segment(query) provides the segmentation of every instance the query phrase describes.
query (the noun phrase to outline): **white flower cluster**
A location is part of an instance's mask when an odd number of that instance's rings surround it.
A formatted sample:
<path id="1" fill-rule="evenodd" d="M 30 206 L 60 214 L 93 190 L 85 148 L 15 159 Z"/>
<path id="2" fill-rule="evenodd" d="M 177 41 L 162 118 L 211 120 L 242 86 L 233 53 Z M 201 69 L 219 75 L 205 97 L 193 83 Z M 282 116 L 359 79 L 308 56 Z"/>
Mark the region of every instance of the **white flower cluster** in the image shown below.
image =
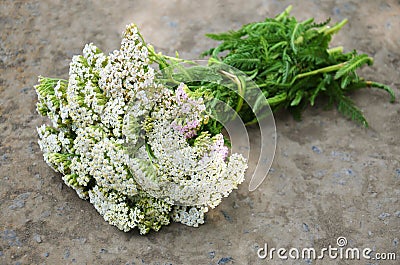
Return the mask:
<path id="1" fill-rule="evenodd" d="M 247 165 L 245 159 L 239 154 L 228 155 L 228 149 L 221 134 L 213 135 L 201 128 L 209 121 L 202 99 L 191 96 L 190 90 L 182 83 L 173 90 L 157 83 L 149 51 L 135 25 L 127 25 L 120 49 L 107 56 L 92 44 L 85 45 L 82 55 L 74 56 L 71 62 L 68 81 L 41 77 L 36 88 L 38 99 L 37 109 L 39 113 L 50 118 L 53 126 L 43 125 L 38 128 L 39 144 L 46 162 L 55 170 L 63 174 L 63 179 L 67 185 L 75 189 L 80 197 L 89 200 L 106 221 L 124 231 L 128 231 L 136 227 L 143 235 L 152 229 L 157 231 L 162 225 L 166 225 L 172 220 L 191 226 L 197 226 L 204 223 L 204 213 L 218 205 L 223 197 L 227 196 L 242 182 Z"/>
<path id="2" fill-rule="evenodd" d="M 212 137 L 206 132 L 201 132 L 190 145 L 187 140 L 197 134 L 197 128 L 207 120 L 205 113 L 205 107 L 201 99 L 191 99 L 185 91 L 185 87 L 182 83 L 176 90 L 175 96 L 171 91 L 164 89 L 164 94 L 161 98 L 161 104 L 157 104 L 149 115 L 152 126 L 146 135 L 148 144 L 151 148 L 154 159 L 154 170 L 157 178 L 151 178 L 139 175 L 137 180 L 146 191 L 155 196 L 170 199 L 170 202 L 185 205 L 200 205 L 209 206 L 213 208 L 219 204 L 223 196 L 227 196 L 243 179 L 246 163 L 241 155 L 233 154 L 226 163 L 228 148 L 224 146 L 223 134 L 218 134 Z"/>

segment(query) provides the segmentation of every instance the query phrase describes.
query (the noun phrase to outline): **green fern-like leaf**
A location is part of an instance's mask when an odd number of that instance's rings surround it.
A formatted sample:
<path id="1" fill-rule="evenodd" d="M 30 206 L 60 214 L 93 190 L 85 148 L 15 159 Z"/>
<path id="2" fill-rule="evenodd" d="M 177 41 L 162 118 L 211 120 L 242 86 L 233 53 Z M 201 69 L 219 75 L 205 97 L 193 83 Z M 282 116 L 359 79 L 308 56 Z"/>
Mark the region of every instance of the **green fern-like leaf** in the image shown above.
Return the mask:
<path id="1" fill-rule="evenodd" d="M 338 110 L 344 115 L 354 121 L 358 122 L 365 127 L 369 127 L 368 123 L 362 113 L 361 110 L 356 107 L 353 101 L 349 98 L 345 96 L 341 96 L 339 99 L 338 106 Z"/>
<path id="2" fill-rule="evenodd" d="M 214 40 L 220 41 L 233 40 L 239 38 L 243 35 L 243 33 L 239 31 L 234 31 L 232 30 L 225 33 L 213 34 L 206 34 L 206 36 Z"/>
<path id="3" fill-rule="evenodd" d="M 308 102 L 313 106 L 317 97 L 321 95 L 326 95 L 330 106 L 337 105 L 338 109 L 346 116 L 366 126 L 369 126 L 362 113 L 346 95 L 349 92 L 365 87 L 375 87 L 387 91 L 391 97 L 391 102 L 394 102 L 394 94 L 390 87 L 382 84 L 364 80 L 357 75 L 356 70 L 365 65 L 372 65 L 373 59 L 365 54 L 359 54 L 355 51 L 343 54 L 343 47 L 329 48 L 333 34 L 337 33 L 347 23 L 346 19 L 329 27 L 330 19 L 317 24 L 312 18 L 299 22 L 290 15 L 291 6 L 274 18 L 266 18 L 264 21 L 246 24 L 239 30 L 207 35 L 214 40 L 223 41 L 219 45 L 205 52 L 206 55 L 211 55 L 211 59 L 237 68 L 245 73 L 252 73 L 251 79 L 259 86 L 266 97 L 273 111 L 282 108 L 288 109 L 295 117 L 299 117 Z M 249 106 L 244 106 L 241 110 L 240 115 L 246 123 L 255 121 Z M 219 92 L 221 99 L 235 104 L 235 96 L 221 96 L 224 94 Z M 261 97 L 256 103 L 262 103 Z"/>
<path id="4" fill-rule="evenodd" d="M 365 64 L 372 65 L 373 61 L 373 59 L 369 57 L 369 56 L 365 54 L 360 54 L 362 55 L 357 55 L 353 58 L 347 62 L 345 64 L 342 68 L 338 70 L 335 76 L 335 79 L 338 79 L 347 74 L 348 74 L 358 68 Z"/>
<path id="5" fill-rule="evenodd" d="M 321 28 L 328 25 L 331 21 L 331 18 L 328 18 L 328 19 L 320 23 L 313 23 L 309 25 L 311 26 L 306 27 L 306 29 L 313 28 Z"/>
<path id="6" fill-rule="evenodd" d="M 290 106 L 295 106 L 299 105 L 299 104 L 303 97 L 304 93 L 304 91 L 300 90 L 299 90 L 296 92 L 296 96 L 295 97 L 290 104 Z"/>
<path id="7" fill-rule="evenodd" d="M 311 95 L 310 100 L 310 105 L 313 106 L 314 106 L 316 97 L 318 96 L 320 92 L 326 90 L 325 86 L 326 84 L 327 83 L 323 81 L 322 80 L 314 90 Z"/>
<path id="8" fill-rule="evenodd" d="M 393 103 L 395 100 L 395 94 L 393 90 L 388 86 L 377 82 L 367 81 L 369 82 L 366 82 L 367 85 L 373 87 L 385 90 L 386 91 L 389 93 L 391 98 L 390 101 L 391 102 Z"/>
<path id="9" fill-rule="evenodd" d="M 236 54 L 233 54 L 226 58 L 225 63 L 237 68 L 242 69 L 256 68 L 259 63 L 260 63 L 260 59 L 258 58 L 254 58 L 254 55 L 250 53 L 240 53 Z"/>

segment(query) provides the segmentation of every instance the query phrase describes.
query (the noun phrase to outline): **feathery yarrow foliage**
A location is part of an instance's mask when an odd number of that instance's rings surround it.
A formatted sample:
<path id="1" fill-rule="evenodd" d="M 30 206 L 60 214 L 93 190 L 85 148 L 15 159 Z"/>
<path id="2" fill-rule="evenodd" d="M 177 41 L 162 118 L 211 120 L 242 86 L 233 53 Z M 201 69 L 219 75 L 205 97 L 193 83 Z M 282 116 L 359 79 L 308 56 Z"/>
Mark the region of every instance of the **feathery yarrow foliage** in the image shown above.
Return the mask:
<path id="1" fill-rule="evenodd" d="M 218 34 L 207 34 L 208 37 L 221 42 L 217 47 L 207 50 L 203 55 L 210 55 L 212 63 L 224 63 L 236 68 L 249 75 L 262 91 L 273 111 L 283 108 L 289 110 L 295 118 L 300 119 L 301 113 L 308 104 L 313 106 L 317 97 L 324 96 L 328 98 L 329 105 L 336 105 L 341 113 L 368 128 L 368 124 L 362 113 L 348 96 L 349 92 L 367 87 L 375 87 L 387 91 L 391 97 L 391 103 L 396 99 L 391 87 L 376 82 L 368 81 L 358 76 L 356 70 L 365 65 L 372 65 L 373 59 L 365 54 L 358 54 L 356 50 L 345 54 L 342 47 L 329 48 L 332 35 L 338 32 L 346 23 L 346 19 L 332 27 L 328 26 L 330 20 L 317 24 L 312 18 L 300 22 L 290 15 L 291 5 L 285 11 L 274 18 L 266 18 L 265 21 L 250 23 L 235 31 L 233 30 Z M 251 112 L 245 109 L 241 116 L 247 118 L 251 124 L 257 122 Z"/>

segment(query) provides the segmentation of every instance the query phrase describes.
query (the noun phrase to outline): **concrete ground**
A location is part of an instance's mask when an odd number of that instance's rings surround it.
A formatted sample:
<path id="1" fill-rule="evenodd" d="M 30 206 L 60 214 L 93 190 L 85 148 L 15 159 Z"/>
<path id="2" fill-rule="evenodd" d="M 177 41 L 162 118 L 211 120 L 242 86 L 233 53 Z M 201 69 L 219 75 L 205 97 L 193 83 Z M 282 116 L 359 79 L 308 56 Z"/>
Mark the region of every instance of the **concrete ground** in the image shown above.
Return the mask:
<path id="1" fill-rule="evenodd" d="M 199 53 L 215 44 L 204 37 L 204 33 L 224 31 L 277 14 L 290 4 L 294 5 L 292 14 L 302 20 L 314 16 L 318 22 L 330 17 L 335 23 L 347 17 L 349 22 L 334 40 L 334 45 L 343 45 L 348 52 L 354 48 L 375 58 L 374 65 L 361 71 L 366 78 L 390 85 L 400 99 L 400 1 L 361 1 L 324 0 L 304 1 L 251 0 L 245 1 L 103 1 L 56 0 L 32 1 L 0 0 L 0 264 L 399 264 L 400 216 L 400 116 L 399 99 L 392 105 L 386 93 L 371 88 L 359 91 L 351 96 L 364 113 L 371 126 L 368 130 L 344 118 L 335 110 L 324 111 L 321 106 L 307 109 L 301 122 L 296 122 L 284 111 L 276 115 L 278 140 L 276 156 L 267 179 L 255 192 L 248 192 L 248 180 L 219 206 L 209 212 L 206 224 L 196 229 L 175 223 L 143 237 L 136 232 L 125 233 L 106 223 L 89 202 L 79 199 L 75 192 L 64 185 L 60 175 L 51 170 L 45 163 L 37 143 L 36 127 L 46 121 L 34 111 L 37 98 L 33 88 L 39 75 L 67 78 L 69 61 L 74 54 L 80 54 L 85 43 L 93 42 L 107 53 L 119 47 L 120 35 L 126 24 L 133 22 L 138 25 L 147 41 L 166 54 L 173 55 L 177 49 L 183 58 L 197 58 Z M 256 251 L 267 243 L 269 247 L 300 248 L 313 247 L 319 250 L 330 245 L 336 247 L 337 237 L 345 237 L 352 248 L 371 248 L 374 252 L 397 252 L 397 261 L 359 260 L 301 260 L 259 259 Z"/>

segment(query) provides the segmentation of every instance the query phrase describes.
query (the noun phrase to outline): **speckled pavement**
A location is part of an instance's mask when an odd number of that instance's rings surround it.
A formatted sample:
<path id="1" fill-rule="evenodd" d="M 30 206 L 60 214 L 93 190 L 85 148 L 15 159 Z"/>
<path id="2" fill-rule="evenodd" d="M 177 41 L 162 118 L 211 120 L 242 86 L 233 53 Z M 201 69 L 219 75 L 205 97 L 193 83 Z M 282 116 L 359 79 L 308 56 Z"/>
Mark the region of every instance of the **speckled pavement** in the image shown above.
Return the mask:
<path id="1" fill-rule="evenodd" d="M 400 28 L 400 1 L 341 1 L 316 0 L 312 1 L 154 1 L 48 1 L 23 1 L 1 0 L 0 8 L 0 264 L 245 264 L 399 264 L 400 218 Z M 92 42 L 107 53 L 119 47 L 120 35 L 126 24 L 133 22 L 138 25 L 145 39 L 165 54 L 173 55 L 177 49 L 184 58 L 195 59 L 204 50 L 216 44 L 204 37 L 204 33 L 224 31 L 280 13 L 288 4 L 294 4 L 292 14 L 301 20 L 314 16 L 318 22 L 330 17 L 335 23 L 345 18 L 350 21 L 334 39 L 334 44 L 344 46 L 346 51 L 356 49 L 375 58 L 374 66 L 361 70 L 364 77 L 392 86 L 398 98 L 394 104 L 389 103 L 389 96 L 380 90 L 366 89 L 353 94 L 352 98 L 363 111 L 370 125 L 368 130 L 344 118 L 335 110 L 323 110 L 324 102 L 319 100 L 316 107 L 307 109 L 301 122 L 296 122 L 284 111 L 276 114 L 278 140 L 276 156 L 270 173 L 261 187 L 252 192 L 248 191 L 248 180 L 219 206 L 208 213 L 206 224 L 196 229 L 179 224 L 172 224 L 143 237 L 136 231 L 125 233 L 106 223 L 89 202 L 79 199 L 75 192 L 62 183 L 61 177 L 45 164 L 37 142 L 36 127 L 46 121 L 35 112 L 37 98 L 34 89 L 38 75 L 67 78 L 70 58 L 81 51 L 85 43 Z M 397 252 L 397 261 L 382 261 L 366 260 L 352 261 L 326 258 L 322 260 L 281 260 L 275 256 L 273 260 L 259 259 L 256 251 L 267 243 L 269 247 L 299 248 L 312 247 L 320 249 L 329 245 L 336 246 L 337 237 L 346 237 L 348 247 L 371 248 L 375 252 Z M 254 135 L 253 144 L 259 139 Z"/>

